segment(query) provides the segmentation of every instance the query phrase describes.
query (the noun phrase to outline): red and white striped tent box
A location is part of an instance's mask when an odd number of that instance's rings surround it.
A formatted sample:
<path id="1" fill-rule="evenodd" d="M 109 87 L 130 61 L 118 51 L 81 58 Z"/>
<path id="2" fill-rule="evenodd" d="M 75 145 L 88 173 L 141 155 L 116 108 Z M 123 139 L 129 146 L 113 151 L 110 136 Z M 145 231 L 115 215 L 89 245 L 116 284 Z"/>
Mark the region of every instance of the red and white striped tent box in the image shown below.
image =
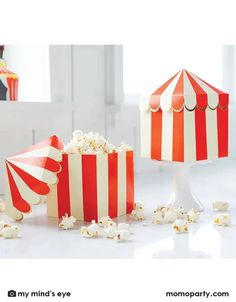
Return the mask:
<path id="1" fill-rule="evenodd" d="M 18 76 L 14 73 L 6 69 L 6 64 L 5 60 L 0 59 L 0 101 L 4 100 L 3 101 L 7 100 L 12 101 L 16 101 L 18 97 Z"/>
<path id="2" fill-rule="evenodd" d="M 108 154 L 83 155 L 79 154 L 63 154 L 63 159 L 61 164 L 62 169 L 58 176 L 59 180 L 57 184 L 52 186 L 49 194 L 47 198 L 48 216 L 60 218 L 66 214 L 71 215 L 82 221 L 86 221 L 97 220 L 102 217 L 108 215 L 112 218 L 130 213 L 132 211 L 134 203 L 134 174 L 133 151 L 127 151 Z"/>
<path id="3" fill-rule="evenodd" d="M 35 205 L 41 202 L 41 196 L 49 194 L 50 185 L 58 182 L 57 173 L 62 169 L 59 163 L 62 159 L 62 151 L 63 146 L 58 137 L 52 136 L 46 140 L 27 149 L 17 154 L 6 159 L 6 172 L 7 178 L 4 202 L 6 207 L 6 214 L 16 220 L 23 220 L 23 213 L 27 213 L 31 212 L 31 204 Z"/>
<path id="4" fill-rule="evenodd" d="M 156 160 L 161 160 L 181 162 L 191 162 L 195 161 L 219 158 L 228 156 L 228 111 L 229 95 L 212 86 L 193 74 L 184 69 L 176 74 L 159 88 L 152 94 L 148 103 L 140 105 L 141 117 L 141 156 L 150 158 Z"/>

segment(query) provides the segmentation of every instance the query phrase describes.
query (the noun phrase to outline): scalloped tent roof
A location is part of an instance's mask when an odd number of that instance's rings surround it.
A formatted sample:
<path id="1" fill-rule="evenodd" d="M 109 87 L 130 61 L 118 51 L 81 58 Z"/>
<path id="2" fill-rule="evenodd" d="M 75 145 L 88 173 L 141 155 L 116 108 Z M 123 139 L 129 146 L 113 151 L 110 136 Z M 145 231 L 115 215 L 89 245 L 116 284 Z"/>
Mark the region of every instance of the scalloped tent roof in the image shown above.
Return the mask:
<path id="1" fill-rule="evenodd" d="M 56 184 L 58 180 L 57 175 L 60 171 L 61 167 L 59 163 L 62 159 L 62 154 L 63 144 L 57 136 L 51 136 L 46 140 L 31 147 L 13 156 L 7 158 L 5 162 L 6 164 L 6 171 L 7 177 L 5 197 L 6 214 L 14 219 L 19 220 L 23 219 L 23 213 L 29 213 L 31 210 L 31 204 L 36 204 L 40 203 L 40 196 L 48 194 L 50 190 L 49 185 Z"/>
<path id="2" fill-rule="evenodd" d="M 193 110 L 196 108 L 201 110 L 205 110 L 208 107 L 213 110 L 217 108 L 218 106 L 222 109 L 226 108 L 228 104 L 229 95 L 226 93 L 219 90 L 185 69 L 180 71 L 167 81 L 150 96 L 149 105 L 151 111 L 157 111 L 160 109 L 165 112 L 171 109 L 175 111 L 181 111 L 185 105 L 186 110 Z"/>

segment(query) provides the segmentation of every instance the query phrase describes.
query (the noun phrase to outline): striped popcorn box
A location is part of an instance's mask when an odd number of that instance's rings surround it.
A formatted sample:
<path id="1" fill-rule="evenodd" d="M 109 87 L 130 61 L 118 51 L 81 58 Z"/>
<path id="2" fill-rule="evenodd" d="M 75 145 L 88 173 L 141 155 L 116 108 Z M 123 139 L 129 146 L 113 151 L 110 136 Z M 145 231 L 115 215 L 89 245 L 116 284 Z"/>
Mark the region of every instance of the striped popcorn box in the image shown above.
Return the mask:
<path id="1" fill-rule="evenodd" d="M 134 174 L 133 151 L 124 151 L 106 154 L 63 154 L 63 159 L 61 163 L 62 170 L 58 175 L 58 184 L 52 185 L 47 200 L 48 216 L 60 218 L 66 214 L 71 215 L 82 221 L 86 221 L 97 220 L 102 217 L 108 215 L 112 218 L 130 213 L 132 211 L 134 203 Z"/>
<path id="2" fill-rule="evenodd" d="M 192 162 L 202 160 L 211 160 L 217 158 L 228 156 L 228 103 L 229 95 L 212 86 L 186 70 L 182 70 L 175 75 L 165 83 L 151 95 L 149 104 L 140 104 L 141 118 L 141 156 L 150 158 L 156 160 L 161 160 L 181 162 Z"/>

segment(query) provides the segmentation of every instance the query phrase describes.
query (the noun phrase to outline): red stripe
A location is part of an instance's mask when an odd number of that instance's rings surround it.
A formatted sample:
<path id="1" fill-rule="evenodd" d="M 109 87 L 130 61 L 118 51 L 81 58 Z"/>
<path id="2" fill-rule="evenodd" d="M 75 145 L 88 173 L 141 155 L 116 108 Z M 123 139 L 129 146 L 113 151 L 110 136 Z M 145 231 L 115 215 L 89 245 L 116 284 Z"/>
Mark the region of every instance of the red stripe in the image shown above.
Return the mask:
<path id="1" fill-rule="evenodd" d="M 82 173 L 83 195 L 83 200 L 84 216 L 84 220 L 87 221 L 96 220 L 96 222 L 98 217 L 97 204 L 97 174 L 96 159 L 96 155 L 82 155 Z"/>
<path id="2" fill-rule="evenodd" d="M 218 156 L 221 157 L 227 157 L 228 155 L 228 108 L 223 110 L 221 108 L 217 107 L 217 119 L 218 137 Z"/>
<path id="3" fill-rule="evenodd" d="M 194 111 L 195 111 L 195 123 L 196 143 L 196 160 L 203 160 L 207 159 L 207 146 L 206 127 L 206 115 L 205 110 L 200 110 L 196 108 Z"/>
<path id="4" fill-rule="evenodd" d="M 68 156 L 67 154 L 63 154 L 62 162 L 61 163 L 61 167 L 62 169 L 60 173 L 58 173 L 58 179 L 59 179 L 57 187 L 58 207 L 58 217 L 60 218 L 66 214 L 67 213 L 70 217 L 70 202 L 69 183 L 69 173 L 68 160 Z"/>
<path id="5" fill-rule="evenodd" d="M 50 190 L 48 185 L 45 183 L 41 181 L 40 181 L 31 175 L 15 165 L 9 162 L 8 163 L 14 170 L 19 176 L 22 180 L 30 189 L 36 193 L 41 195 L 45 195 L 49 193 Z"/>
<path id="6" fill-rule="evenodd" d="M 15 156 L 14 161 L 21 162 L 31 165 L 43 168 L 52 172 L 56 173 L 60 171 L 61 169 L 61 167 L 59 163 L 52 159 L 48 157 L 44 157 L 28 158 L 20 158 L 16 157 Z"/>
<path id="7" fill-rule="evenodd" d="M 113 218 L 117 217 L 118 203 L 118 154 L 116 153 L 110 153 L 112 154 L 108 154 L 108 189 L 109 211 L 109 215 L 112 219 Z"/>
<path id="8" fill-rule="evenodd" d="M 12 88 L 13 92 L 12 90 L 13 98 L 14 99 L 11 99 L 15 101 L 16 99 L 16 79 L 13 79 L 13 83 Z"/>
<path id="9" fill-rule="evenodd" d="M 172 160 L 174 161 L 183 162 L 184 160 L 184 110 L 183 108 L 181 112 L 177 112 L 173 111 L 173 137 L 172 156 Z M 188 127 L 188 125 L 185 126 Z"/>
<path id="10" fill-rule="evenodd" d="M 133 151 L 127 151 L 126 154 L 126 205 L 127 213 L 131 213 L 134 207 L 134 168 L 133 155 Z"/>
<path id="11" fill-rule="evenodd" d="M 27 213 L 31 211 L 31 207 L 30 206 L 21 196 L 14 179 L 7 164 L 6 165 L 7 171 L 9 184 L 11 196 L 13 204 L 14 207 L 18 210 L 24 213 Z"/>
<path id="12" fill-rule="evenodd" d="M 161 152 L 162 142 L 162 112 L 163 111 L 159 110 L 156 112 L 151 112 L 151 157 L 152 159 L 161 160 L 161 156 L 162 156 Z"/>
<path id="13" fill-rule="evenodd" d="M 229 95 L 227 94 L 220 94 L 219 97 L 219 103 L 220 107 L 225 109 L 228 105 L 229 103 Z"/>
<path id="14" fill-rule="evenodd" d="M 18 96 L 18 80 L 16 77 L 15 84 L 15 99 L 17 102 Z"/>

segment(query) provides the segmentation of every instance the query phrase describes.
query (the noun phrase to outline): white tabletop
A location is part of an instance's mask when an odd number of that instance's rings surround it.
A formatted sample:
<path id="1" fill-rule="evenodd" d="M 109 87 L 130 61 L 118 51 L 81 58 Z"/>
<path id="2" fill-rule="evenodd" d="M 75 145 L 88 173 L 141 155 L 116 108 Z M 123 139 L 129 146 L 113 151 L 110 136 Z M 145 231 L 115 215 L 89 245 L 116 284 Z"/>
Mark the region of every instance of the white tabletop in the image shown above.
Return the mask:
<path id="1" fill-rule="evenodd" d="M 161 172 L 141 174 L 136 176 L 136 201 L 142 201 L 146 210 L 146 226 L 141 222 L 134 222 L 128 217 L 120 217 L 118 221 L 126 221 L 130 222 L 133 233 L 131 242 L 126 243 L 118 243 L 110 239 L 103 238 L 95 239 L 86 239 L 81 237 L 79 230 L 83 223 L 78 223 L 74 230 L 64 231 L 59 229 L 57 219 L 46 217 L 46 205 L 34 206 L 31 214 L 26 216 L 24 220 L 19 224 L 21 231 L 21 238 L 10 240 L 0 239 L 0 258 L 229 258 L 236 257 L 236 245 L 235 241 L 236 227 L 236 210 L 235 206 L 236 196 L 236 161 L 222 160 L 203 166 L 192 167 L 192 184 L 193 190 L 205 206 L 205 210 L 201 215 L 199 223 L 191 224 L 188 234 L 175 234 L 172 230 L 171 225 L 155 225 L 151 223 L 152 212 L 157 205 L 166 202 L 171 192 L 171 169 L 165 169 Z M 229 201 L 231 205 L 230 213 L 234 224 L 230 227 L 219 227 L 211 225 L 215 213 L 211 210 L 212 202 L 217 200 Z M 10 220 L 0 213 L 0 220 Z"/>

